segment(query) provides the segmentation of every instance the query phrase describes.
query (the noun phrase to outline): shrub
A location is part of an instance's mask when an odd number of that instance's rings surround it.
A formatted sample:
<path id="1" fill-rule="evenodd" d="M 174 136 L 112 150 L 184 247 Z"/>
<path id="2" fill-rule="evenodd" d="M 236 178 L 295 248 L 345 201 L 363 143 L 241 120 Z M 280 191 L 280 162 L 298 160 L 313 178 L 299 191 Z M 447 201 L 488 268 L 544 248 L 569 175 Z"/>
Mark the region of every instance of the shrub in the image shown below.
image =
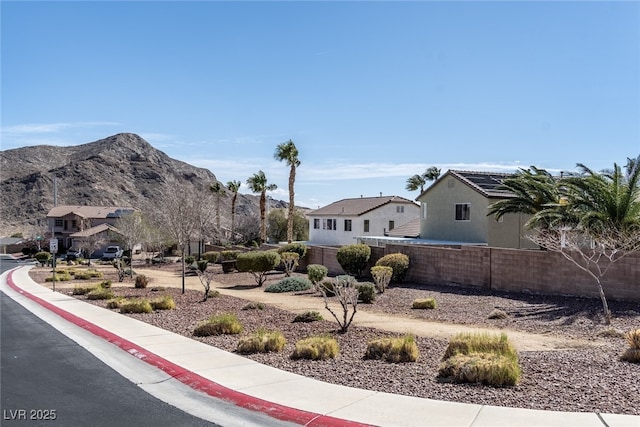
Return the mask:
<path id="1" fill-rule="evenodd" d="M 236 266 L 239 271 L 244 272 L 250 272 L 254 277 L 258 286 L 262 286 L 266 279 L 265 274 L 274 269 L 280 262 L 280 255 L 275 251 L 253 251 L 239 254 L 236 260 Z"/>
<path id="2" fill-rule="evenodd" d="M 320 283 L 318 287 L 321 292 L 323 296 L 330 297 L 335 296 L 335 283 L 333 280 L 327 279 L 328 280 L 324 280 Z"/>
<path id="3" fill-rule="evenodd" d="M 490 319 L 506 319 L 510 316 L 505 311 L 498 309 L 493 309 L 489 314 L 487 318 Z"/>
<path id="4" fill-rule="evenodd" d="M 292 359 L 300 359 L 323 360 L 336 357 L 339 352 L 339 346 L 337 341 L 332 336 L 325 335 L 321 336 L 310 337 L 300 340 L 295 344 L 295 348 L 291 356 Z"/>
<path id="5" fill-rule="evenodd" d="M 205 252 L 202 256 L 202 258 L 212 264 L 216 263 L 220 257 L 220 253 L 216 251 L 208 251 L 210 252 Z"/>
<path id="6" fill-rule="evenodd" d="M 201 272 L 207 271 L 206 270 L 208 266 L 209 262 L 209 261 L 205 259 L 197 261 L 196 265 L 196 269 Z"/>
<path id="7" fill-rule="evenodd" d="M 149 302 L 154 310 L 170 310 L 174 309 L 176 305 L 173 297 L 169 295 L 166 295 L 161 297 L 155 298 Z"/>
<path id="8" fill-rule="evenodd" d="M 100 282 L 99 286 L 106 289 L 111 288 L 112 284 L 112 281 L 109 279 Z"/>
<path id="9" fill-rule="evenodd" d="M 406 275 L 406 273 L 409 267 L 409 258 L 406 254 L 398 253 L 394 253 L 386 255 L 381 258 L 376 262 L 376 266 L 387 266 L 392 268 L 393 272 L 391 281 L 395 283 L 399 283 L 403 281 Z"/>
<path id="10" fill-rule="evenodd" d="M 435 299 L 433 298 L 420 298 L 422 299 L 417 299 L 413 301 L 412 305 L 412 309 L 434 309 L 437 307 L 437 303 Z"/>
<path id="11" fill-rule="evenodd" d="M 68 272 L 60 273 L 56 272 L 58 273 L 56 273 L 49 277 L 45 278 L 45 282 L 51 282 L 55 280 L 56 281 L 61 281 L 59 282 L 65 281 L 69 281 L 73 278 L 72 277 Z"/>
<path id="12" fill-rule="evenodd" d="M 249 336 L 241 339 L 238 344 L 237 349 L 237 353 L 248 354 L 257 353 L 278 352 L 282 350 L 286 344 L 286 340 L 283 334 L 278 331 L 270 331 L 261 328 Z"/>
<path id="13" fill-rule="evenodd" d="M 232 334 L 238 334 L 242 332 L 243 326 L 237 318 L 235 314 L 220 314 L 222 315 L 213 316 L 199 324 L 194 330 L 193 334 L 196 336 L 201 337 L 213 335 Z"/>
<path id="14" fill-rule="evenodd" d="M 140 288 L 138 289 L 146 288 L 148 285 L 148 280 L 146 276 L 141 274 L 142 275 L 137 275 L 135 281 L 135 285 L 134 283 L 135 288 Z"/>
<path id="15" fill-rule="evenodd" d="M 359 300 L 364 303 L 368 304 L 374 302 L 376 295 L 376 289 L 374 283 L 365 282 L 357 285 L 358 295 Z"/>
<path id="16" fill-rule="evenodd" d="M 281 263 L 283 264 L 286 276 L 290 276 L 292 272 L 296 269 L 299 264 L 300 257 L 298 253 L 292 252 L 284 252 L 280 254 L 281 258 Z"/>
<path id="17" fill-rule="evenodd" d="M 282 254 L 286 252 L 293 252 L 298 254 L 300 259 L 304 259 L 307 252 L 307 247 L 304 243 L 298 242 L 293 242 L 284 245 L 278 248 L 278 253 Z"/>
<path id="18" fill-rule="evenodd" d="M 225 250 L 220 252 L 220 257 L 221 261 L 231 261 L 236 260 L 241 251 L 237 250 Z"/>
<path id="19" fill-rule="evenodd" d="M 408 335 L 401 338 L 384 338 L 371 341 L 368 343 L 365 357 L 368 359 L 381 359 L 392 363 L 411 362 L 417 361 L 419 356 L 419 351 L 414 336 Z"/>
<path id="20" fill-rule="evenodd" d="M 186 265 L 190 265 L 194 263 L 196 261 L 196 257 L 191 255 L 187 255 L 189 256 L 185 256 L 184 260 Z"/>
<path id="21" fill-rule="evenodd" d="M 212 298 L 210 297 L 216 298 L 221 296 L 221 293 L 217 290 L 209 290 L 207 293 L 207 297 Z"/>
<path id="22" fill-rule="evenodd" d="M 359 277 L 365 269 L 371 254 L 371 249 L 368 245 L 362 244 L 352 244 L 343 246 L 337 251 L 337 261 L 345 272 L 349 275 Z"/>
<path id="23" fill-rule="evenodd" d="M 88 286 L 74 286 L 73 290 L 71 291 L 72 295 L 85 295 L 94 290 L 98 289 L 101 286 L 97 285 L 92 285 Z"/>
<path id="24" fill-rule="evenodd" d="M 263 310 L 265 307 L 266 306 L 262 303 L 258 302 L 250 302 L 248 303 L 242 307 L 242 310 Z"/>
<path id="25" fill-rule="evenodd" d="M 123 302 L 120 306 L 120 313 L 152 313 L 153 309 L 149 301 L 145 299 L 136 299 L 132 300 L 127 300 Z"/>
<path id="26" fill-rule="evenodd" d="M 477 383 L 501 387 L 506 386 L 513 386 L 519 382 L 521 374 L 517 353 L 505 334 L 498 335 L 462 333 L 455 336 L 449 343 L 439 370 L 438 376 L 447 378 L 454 382 Z"/>
<path id="27" fill-rule="evenodd" d="M 113 291 L 110 289 L 105 289 L 100 287 L 96 287 L 95 289 L 87 293 L 86 295 L 88 300 L 105 300 L 112 299 L 114 296 Z"/>
<path id="28" fill-rule="evenodd" d="M 301 314 L 299 314 L 294 318 L 293 322 L 296 323 L 300 322 L 305 323 L 311 323 L 311 322 L 324 320 L 322 316 L 319 312 L 315 311 L 308 311 Z"/>
<path id="29" fill-rule="evenodd" d="M 39 263 L 43 265 L 47 263 L 51 258 L 51 254 L 48 252 L 42 251 L 37 253 L 36 253 L 34 257 Z"/>
<path id="30" fill-rule="evenodd" d="M 89 270 L 85 271 L 77 271 L 73 272 L 73 275 L 75 279 L 80 280 L 88 280 L 94 278 L 102 278 L 103 274 L 100 272 L 96 270 Z"/>
<path id="31" fill-rule="evenodd" d="M 633 363 L 640 363 L 640 329 L 636 329 L 629 332 L 625 336 L 629 346 L 625 351 L 621 357 L 621 360 Z"/>
<path id="32" fill-rule="evenodd" d="M 312 284 L 308 279 L 301 277 L 288 277 L 283 279 L 276 283 L 270 285 L 265 288 L 265 292 L 277 293 L 292 292 L 306 291 L 312 288 Z"/>
<path id="33" fill-rule="evenodd" d="M 325 307 L 332 315 L 340 327 L 340 332 L 346 333 L 357 311 L 357 307 L 359 299 L 359 293 L 356 287 L 357 283 L 353 276 L 345 275 L 337 276 L 333 286 L 333 291 L 342 310 L 339 316 L 329 305 L 328 295 L 322 287 Z"/>
<path id="34" fill-rule="evenodd" d="M 377 289 L 380 293 L 384 293 L 392 278 L 393 272 L 393 268 L 386 266 L 373 266 L 370 271 L 374 281 Z"/>
<path id="35" fill-rule="evenodd" d="M 126 302 L 127 301 L 124 297 L 118 296 L 107 301 L 106 308 L 111 309 L 120 309 L 122 304 Z"/>
<path id="36" fill-rule="evenodd" d="M 307 266 L 307 270 L 308 278 L 316 291 L 319 291 L 319 285 L 322 281 L 328 274 L 328 270 L 325 266 L 318 264 L 311 264 Z"/>

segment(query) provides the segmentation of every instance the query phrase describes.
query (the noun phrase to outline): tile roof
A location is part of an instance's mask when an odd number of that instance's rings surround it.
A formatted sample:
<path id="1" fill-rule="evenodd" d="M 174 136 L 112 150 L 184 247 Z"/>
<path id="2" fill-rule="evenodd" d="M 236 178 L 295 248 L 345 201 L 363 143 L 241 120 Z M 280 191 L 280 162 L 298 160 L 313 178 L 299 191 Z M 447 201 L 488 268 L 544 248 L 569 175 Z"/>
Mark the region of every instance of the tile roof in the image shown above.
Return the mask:
<path id="1" fill-rule="evenodd" d="M 118 218 L 127 213 L 134 211 L 133 207 L 112 207 L 90 206 L 56 206 L 51 209 L 47 215 L 47 217 L 55 218 L 59 218 L 69 214 L 75 214 L 81 217 L 88 218 Z"/>
<path id="2" fill-rule="evenodd" d="M 498 188 L 505 179 L 514 175 L 513 173 L 485 172 L 477 171 L 449 170 L 444 174 L 422 193 L 417 199 L 434 187 L 435 183 L 440 182 L 448 176 L 453 176 L 476 191 L 487 197 L 507 198 L 516 196 L 510 191 Z"/>
<path id="3" fill-rule="evenodd" d="M 111 231 L 120 234 L 118 229 L 108 224 L 104 223 L 93 227 L 88 228 L 84 230 L 71 234 L 70 237 L 75 238 L 82 238 L 92 236 L 99 233 L 106 231 Z"/>
<path id="4" fill-rule="evenodd" d="M 365 197 L 345 199 L 332 203 L 324 207 L 312 211 L 307 214 L 309 216 L 331 215 L 340 216 L 359 216 L 390 203 L 397 203 L 408 204 L 416 206 L 414 202 L 405 198 L 397 196 L 382 196 L 378 197 Z"/>
<path id="5" fill-rule="evenodd" d="M 389 237 L 399 237 L 403 238 L 405 237 L 418 238 L 420 234 L 420 225 L 421 221 L 419 217 L 409 222 L 393 229 L 385 234 Z"/>

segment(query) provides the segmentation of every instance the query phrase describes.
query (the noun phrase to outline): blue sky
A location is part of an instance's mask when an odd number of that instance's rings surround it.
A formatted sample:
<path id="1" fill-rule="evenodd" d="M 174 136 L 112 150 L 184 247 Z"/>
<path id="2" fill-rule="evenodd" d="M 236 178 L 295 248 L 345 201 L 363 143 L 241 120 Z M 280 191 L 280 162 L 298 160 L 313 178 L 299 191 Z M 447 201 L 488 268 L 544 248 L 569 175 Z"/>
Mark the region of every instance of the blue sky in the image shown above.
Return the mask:
<path id="1" fill-rule="evenodd" d="M 211 170 L 220 181 L 245 180 L 260 169 L 280 188 L 270 195 L 287 201 L 288 166 L 273 159 L 275 147 L 291 138 L 298 147 L 301 161 L 295 185 L 297 204 L 315 208 L 343 198 L 394 194 L 413 199 L 419 194 L 405 190 L 407 178 L 434 165 L 446 169 L 509 171 L 533 165 L 554 171 L 574 169 L 578 161 L 599 170 L 640 154 L 640 1 L 363 2 L 21 2 L 1 1 L 1 150 L 39 144 L 74 145 L 95 141 L 120 132 L 135 132 L 171 157 Z"/>

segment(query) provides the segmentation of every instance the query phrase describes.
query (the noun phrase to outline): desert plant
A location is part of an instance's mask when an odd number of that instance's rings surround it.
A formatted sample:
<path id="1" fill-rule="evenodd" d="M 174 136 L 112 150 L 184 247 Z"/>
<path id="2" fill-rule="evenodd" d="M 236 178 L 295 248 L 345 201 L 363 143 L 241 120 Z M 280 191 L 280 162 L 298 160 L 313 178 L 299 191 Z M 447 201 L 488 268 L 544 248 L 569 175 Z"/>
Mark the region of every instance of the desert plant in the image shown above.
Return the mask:
<path id="1" fill-rule="evenodd" d="M 300 259 L 304 259 L 307 252 L 307 247 L 304 243 L 298 242 L 294 242 L 285 244 L 278 248 L 278 252 L 282 254 L 286 252 L 293 252 L 298 254 Z"/>
<path id="2" fill-rule="evenodd" d="M 506 319 L 509 317 L 508 313 L 503 310 L 499 309 L 493 309 L 486 318 L 491 319 Z"/>
<path id="3" fill-rule="evenodd" d="M 417 361 L 419 356 L 419 351 L 415 339 L 411 334 L 400 338 L 384 338 L 373 340 L 368 343 L 365 357 L 368 359 L 381 359 L 392 363 L 411 362 Z"/>
<path id="4" fill-rule="evenodd" d="M 375 265 L 377 266 L 372 267 L 370 271 L 378 292 L 384 293 L 392 278 L 393 272 L 393 268 L 386 266 L 379 265 L 381 266 Z"/>
<path id="5" fill-rule="evenodd" d="M 217 290 L 210 290 L 207 294 L 208 298 L 217 298 L 221 296 L 221 293 Z"/>
<path id="6" fill-rule="evenodd" d="M 255 251 L 239 254 L 236 260 L 236 266 L 239 271 L 244 272 L 250 272 L 254 277 L 258 287 L 262 286 L 266 279 L 266 273 L 274 269 L 280 262 L 280 255 L 275 251 L 271 250 L 269 251 Z"/>
<path id="7" fill-rule="evenodd" d="M 337 260 L 340 265 L 347 275 L 351 275 L 359 278 L 365 269 L 371 254 L 371 248 L 365 244 L 352 244 L 343 246 L 336 252 Z"/>
<path id="8" fill-rule="evenodd" d="M 324 320 L 322 316 L 319 312 L 315 311 L 308 311 L 297 315 L 296 316 L 293 321 L 295 323 L 301 322 L 302 323 L 310 323 L 312 322 Z"/>
<path id="9" fill-rule="evenodd" d="M 200 323 L 194 330 L 193 334 L 196 336 L 201 337 L 213 335 L 232 334 L 238 334 L 242 332 L 243 327 L 235 314 L 227 313 L 225 314 L 215 315 Z"/>
<path id="10" fill-rule="evenodd" d="M 307 279 L 303 277 L 288 277 L 283 279 L 276 283 L 270 285 L 265 288 L 265 292 L 277 293 L 306 291 L 312 288 L 311 282 Z"/>
<path id="11" fill-rule="evenodd" d="M 68 272 L 61 273 L 55 272 L 52 276 L 45 278 L 45 282 L 60 281 L 69 281 L 73 278 L 72 277 Z"/>
<path id="12" fill-rule="evenodd" d="M 135 288 L 140 288 L 138 289 L 146 288 L 148 285 L 148 279 L 145 275 L 139 274 L 141 275 L 137 275 L 135 281 L 135 285 L 134 283 Z"/>
<path id="13" fill-rule="evenodd" d="M 190 265 L 196 262 L 196 257 L 192 255 L 187 255 L 189 256 L 185 256 L 184 261 L 185 259 L 185 264 Z"/>
<path id="14" fill-rule="evenodd" d="M 150 302 L 151 305 L 154 310 L 170 310 L 174 309 L 176 305 L 173 297 L 169 295 L 165 295 L 157 298 L 152 299 Z"/>
<path id="15" fill-rule="evenodd" d="M 214 251 L 208 251 L 210 252 L 205 252 L 202 256 L 203 259 L 207 261 L 211 264 L 215 264 L 218 260 L 221 257 L 220 252 Z"/>
<path id="16" fill-rule="evenodd" d="M 48 252 L 42 251 L 35 254 L 34 257 L 41 265 L 45 265 L 51 258 L 51 254 Z"/>
<path id="17" fill-rule="evenodd" d="M 307 267 L 308 280 L 309 279 L 313 286 L 314 290 L 319 291 L 319 285 L 328 274 L 328 270 L 325 266 L 318 264 L 310 264 Z"/>
<path id="18" fill-rule="evenodd" d="M 249 336 L 241 339 L 238 344 L 237 349 L 237 353 L 248 354 L 274 352 L 278 352 L 282 350 L 286 344 L 286 340 L 283 334 L 279 331 L 271 331 L 261 328 Z"/>
<path id="19" fill-rule="evenodd" d="M 421 298 L 413 301 L 412 305 L 412 309 L 434 309 L 437 307 L 437 303 L 435 299 L 436 298 Z"/>
<path id="20" fill-rule="evenodd" d="M 248 303 L 242 307 L 242 310 L 263 310 L 265 307 L 266 306 L 262 303 L 258 302 L 250 302 Z"/>
<path id="21" fill-rule="evenodd" d="M 376 292 L 376 288 L 374 284 L 369 282 L 365 282 L 357 285 L 358 295 L 359 300 L 363 303 L 368 304 L 375 302 Z"/>
<path id="22" fill-rule="evenodd" d="M 100 282 L 99 286 L 106 289 L 111 288 L 112 284 L 112 281 L 109 279 Z"/>
<path id="23" fill-rule="evenodd" d="M 320 336 L 316 336 L 303 339 L 296 342 L 294 350 L 291 356 L 292 359 L 300 359 L 323 360 L 336 357 L 339 352 L 339 346 L 336 339 L 328 335 L 324 335 Z"/>
<path id="24" fill-rule="evenodd" d="M 124 302 L 120 306 L 120 313 L 152 313 L 153 309 L 149 301 L 145 299 L 136 299 L 132 300 L 128 300 Z"/>
<path id="25" fill-rule="evenodd" d="M 281 256 L 281 262 L 284 267 L 285 274 L 288 278 L 295 269 L 296 269 L 299 264 L 300 254 L 293 252 L 283 252 L 279 255 Z"/>
<path id="26" fill-rule="evenodd" d="M 209 261 L 205 260 L 202 260 L 197 262 L 197 268 L 196 272 L 201 283 L 204 289 L 203 299 L 202 302 L 205 302 L 208 298 L 210 294 L 211 288 L 211 283 L 213 279 L 214 275 L 213 271 L 208 270 L 208 265 Z"/>
<path id="27" fill-rule="evenodd" d="M 92 291 L 97 290 L 100 286 L 98 285 L 91 285 L 87 286 L 73 286 L 75 287 L 71 290 L 72 295 L 85 295 Z"/>
<path id="28" fill-rule="evenodd" d="M 342 333 L 346 333 L 357 311 L 357 306 L 359 297 L 359 293 L 356 287 L 356 281 L 353 276 L 345 275 L 337 276 L 333 286 L 333 291 L 342 309 L 342 317 L 340 318 L 329 305 L 329 301 L 327 292 L 323 286 L 321 286 L 326 309 L 330 312 L 340 326 L 340 330 Z"/>
<path id="29" fill-rule="evenodd" d="M 234 261 L 237 259 L 238 255 L 242 253 L 241 251 L 237 250 L 224 250 L 220 252 L 220 257 L 221 261 Z"/>
<path id="30" fill-rule="evenodd" d="M 391 281 L 395 283 L 399 283 L 403 281 L 406 275 L 406 273 L 409 267 L 409 258 L 406 254 L 398 253 L 394 253 L 392 254 L 388 254 L 376 261 L 376 266 L 387 266 L 392 268 L 393 272 Z"/>
<path id="31" fill-rule="evenodd" d="M 117 296 L 107 301 L 106 308 L 111 309 L 120 309 L 121 305 L 127 301 L 124 297 L 120 296 Z"/>
<path id="32" fill-rule="evenodd" d="M 636 329 L 626 333 L 625 337 L 629 346 L 625 351 L 621 357 L 621 360 L 633 363 L 640 363 L 640 329 Z"/>
<path id="33" fill-rule="evenodd" d="M 321 293 L 322 294 L 327 297 L 331 297 L 335 296 L 335 284 L 334 280 L 328 279 L 323 281 L 318 285 L 318 289 Z"/>
<path id="34" fill-rule="evenodd" d="M 85 271 L 75 271 L 73 275 L 75 279 L 80 280 L 88 280 L 94 278 L 102 278 L 103 274 L 100 272 L 96 270 L 87 270 Z"/>
<path id="35" fill-rule="evenodd" d="M 87 299 L 92 300 L 105 300 L 112 299 L 114 296 L 113 292 L 111 289 L 107 289 L 100 287 L 96 287 L 95 289 L 91 291 L 86 294 Z"/>

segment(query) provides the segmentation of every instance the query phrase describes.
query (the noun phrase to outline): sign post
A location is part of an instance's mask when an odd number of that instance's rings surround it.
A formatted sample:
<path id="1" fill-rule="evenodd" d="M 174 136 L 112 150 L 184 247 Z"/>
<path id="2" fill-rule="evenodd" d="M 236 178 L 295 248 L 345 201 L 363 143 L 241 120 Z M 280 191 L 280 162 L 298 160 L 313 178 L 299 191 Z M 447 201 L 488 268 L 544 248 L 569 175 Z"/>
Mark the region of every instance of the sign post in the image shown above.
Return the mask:
<path id="1" fill-rule="evenodd" d="M 58 251 L 58 240 L 54 238 L 52 238 L 49 242 L 49 246 L 50 252 L 53 256 L 52 262 L 53 272 L 52 283 L 53 287 L 53 291 L 55 292 L 56 272 L 56 255 Z"/>

